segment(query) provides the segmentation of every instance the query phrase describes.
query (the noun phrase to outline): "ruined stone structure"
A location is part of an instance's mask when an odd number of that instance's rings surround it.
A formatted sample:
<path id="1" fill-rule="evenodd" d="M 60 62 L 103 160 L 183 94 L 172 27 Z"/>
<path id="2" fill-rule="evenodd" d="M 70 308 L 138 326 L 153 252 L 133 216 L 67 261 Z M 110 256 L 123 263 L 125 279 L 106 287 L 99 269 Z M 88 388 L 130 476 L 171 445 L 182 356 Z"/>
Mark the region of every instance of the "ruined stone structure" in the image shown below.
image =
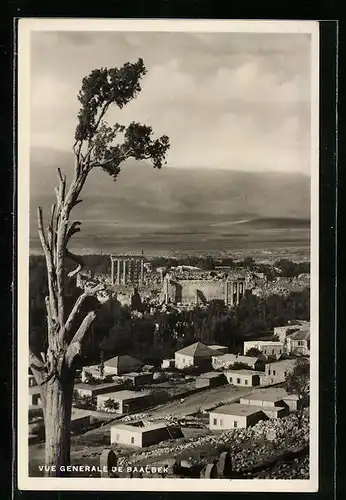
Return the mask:
<path id="1" fill-rule="evenodd" d="M 111 281 L 112 285 L 116 284 L 118 285 L 122 284 L 123 285 L 130 283 L 143 283 L 144 279 L 144 259 L 143 255 L 136 256 L 122 255 L 111 255 Z"/>
<path id="2" fill-rule="evenodd" d="M 169 275 L 164 278 L 162 293 L 162 298 L 165 303 L 200 304 L 205 304 L 212 300 L 223 300 L 225 304 L 231 306 L 238 305 L 241 299 L 245 294 L 245 279 L 241 278 L 231 279 L 215 279 L 193 280 L 188 279 L 184 280 L 176 280 Z"/>

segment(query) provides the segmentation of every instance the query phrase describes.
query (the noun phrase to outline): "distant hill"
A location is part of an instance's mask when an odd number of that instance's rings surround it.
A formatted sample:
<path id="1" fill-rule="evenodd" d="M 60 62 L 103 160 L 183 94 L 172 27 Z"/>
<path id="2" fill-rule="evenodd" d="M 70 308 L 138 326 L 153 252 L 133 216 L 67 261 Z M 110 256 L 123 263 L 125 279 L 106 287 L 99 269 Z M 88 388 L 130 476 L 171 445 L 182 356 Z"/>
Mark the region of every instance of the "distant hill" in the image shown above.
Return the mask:
<path id="1" fill-rule="evenodd" d="M 301 174 L 255 173 L 215 169 L 187 169 L 168 167 L 158 170 L 144 162 L 128 162 L 124 165 L 116 183 L 103 170 L 96 170 L 91 173 L 82 195 L 83 203 L 74 210 L 74 217 L 83 222 L 82 232 L 74 237 L 73 244 L 75 248 L 110 251 L 158 248 L 164 250 L 218 250 L 256 245 L 265 246 L 306 245 L 309 240 L 310 200 L 310 178 Z M 57 183 L 56 168 L 60 167 L 70 177 L 74 161 L 72 154 L 51 149 L 33 149 L 31 154 L 30 199 L 31 210 L 30 221 L 33 249 L 37 246 L 35 206 L 42 205 L 47 211 L 54 200 L 54 187 Z"/>

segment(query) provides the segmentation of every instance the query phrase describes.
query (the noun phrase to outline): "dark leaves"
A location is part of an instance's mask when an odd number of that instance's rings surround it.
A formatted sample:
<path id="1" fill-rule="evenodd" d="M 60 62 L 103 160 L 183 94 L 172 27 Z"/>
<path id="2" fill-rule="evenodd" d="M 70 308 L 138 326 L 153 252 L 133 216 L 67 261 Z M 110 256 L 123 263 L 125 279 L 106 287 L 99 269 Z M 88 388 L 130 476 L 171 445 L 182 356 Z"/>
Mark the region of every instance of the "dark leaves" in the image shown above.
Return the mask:
<path id="1" fill-rule="evenodd" d="M 82 106 L 78 114 L 78 123 L 75 134 L 75 139 L 81 141 L 91 139 L 97 130 L 98 121 L 102 118 L 102 111 L 109 105 L 114 103 L 121 109 L 141 91 L 140 80 L 146 73 L 146 69 L 141 58 L 135 63 L 126 63 L 120 69 L 116 68 L 106 69 L 108 68 L 95 69 L 87 76 L 83 78 L 81 90 L 78 95 L 78 99 Z"/>

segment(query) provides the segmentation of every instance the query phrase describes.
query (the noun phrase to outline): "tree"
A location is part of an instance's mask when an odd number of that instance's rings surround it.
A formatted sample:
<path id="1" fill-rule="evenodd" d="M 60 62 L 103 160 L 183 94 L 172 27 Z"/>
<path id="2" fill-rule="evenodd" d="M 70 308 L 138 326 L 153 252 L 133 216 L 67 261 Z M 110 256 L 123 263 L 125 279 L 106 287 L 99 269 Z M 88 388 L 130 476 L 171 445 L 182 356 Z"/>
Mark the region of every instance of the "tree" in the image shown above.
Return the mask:
<path id="1" fill-rule="evenodd" d="M 256 348 L 252 347 L 246 353 L 247 356 L 254 357 L 263 357 L 263 353 L 261 351 Z"/>
<path id="2" fill-rule="evenodd" d="M 99 367 L 100 375 L 101 379 L 104 379 L 104 352 L 101 348 L 100 355 L 100 362 Z"/>
<path id="3" fill-rule="evenodd" d="M 288 374 L 285 380 L 285 387 L 286 391 L 290 394 L 294 394 L 298 396 L 298 420 L 300 424 L 303 412 L 304 405 L 306 404 L 310 391 L 310 366 L 309 361 L 306 357 L 297 358 L 293 371 Z"/>
<path id="4" fill-rule="evenodd" d="M 120 165 L 129 158 L 151 161 L 154 168 L 160 169 L 165 161 L 166 153 L 169 147 L 169 139 L 166 135 L 154 140 L 151 126 L 133 122 L 126 127 L 118 123 L 110 127 L 105 120 L 106 113 L 110 106 L 116 104 L 120 110 L 141 92 L 140 82 L 146 71 L 143 60 L 139 59 L 136 63 L 126 63 L 120 68 L 104 68 L 92 70 L 90 74 L 83 78 L 78 98 L 81 105 L 78 115 L 73 150 L 75 159 L 74 176 L 68 188 L 66 182 L 66 176 L 58 169 L 58 187 L 56 191 L 56 202 L 52 205 L 48 225 L 45 230 L 42 208 L 38 206 L 38 231 L 45 258 L 47 273 L 48 294 L 45 298 L 47 325 L 47 348 L 42 352 L 30 348 L 29 365 L 40 387 L 46 434 L 45 451 L 45 465 L 50 466 L 66 466 L 70 464 L 70 432 L 72 397 L 76 365 L 76 361 L 81 353 L 91 326 L 96 316 L 95 310 L 85 310 L 86 298 L 95 294 L 104 287 L 101 285 L 85 290 L 78 298 L 71 308 L 67 307 L 67 291 L 71 279 L 75 277 L 83 268 L 83 259 L 69 251 L 68 247 L 72 236 L 80 231 L 81 221 L 70 220 L 72 209 L 83 201 L 79 197 L 90 173 L 93 169 L 100 168 L 116 180 L 120 170 Z M 66 267 L 66 258 L 71 258 L 77 267 L 68 274 Z M 48 475 L 60 475 L 59 467 L 49 467 Z"/>
<path id="5" fill-rule="evenodd" d="M 113 411 L 115 411 L 119 409 L 119 403 L 115 401 L 110 398 L 104 402 L 104 408 Z"/>

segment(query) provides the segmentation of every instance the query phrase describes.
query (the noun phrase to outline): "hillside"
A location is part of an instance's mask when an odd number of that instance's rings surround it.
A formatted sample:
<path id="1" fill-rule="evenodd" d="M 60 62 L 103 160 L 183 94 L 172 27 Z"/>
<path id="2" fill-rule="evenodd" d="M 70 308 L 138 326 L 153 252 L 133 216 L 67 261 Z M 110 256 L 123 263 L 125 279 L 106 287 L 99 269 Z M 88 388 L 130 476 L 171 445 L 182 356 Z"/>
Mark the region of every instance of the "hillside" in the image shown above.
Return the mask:
<path id="1" fill-rule="evenodd" d="M 73 239 L 74 247 L 99 251 L 120 251 L 145 249 L 206 251 L 238 248 L 277 246 L 303 246 L 308 244 L 309 236 L 310 186 L 309 177 L 295 174 L 255 173 L 213 169 L 182 169 L 167 167 L 157 171 L 145 162 L 127 162 L 115 183 L 107 174 L 100 170 L 92 172 L 83 192 L 83 203 L 75 209 L 74 217 L 83 221 L 82 232 Z M 72 154 L 51 149 L 34 149 L 31 156 L 30 221 L 33 248 L 37 247 L 35 207 L 40 204 L 47 210 L 54 198 L 53 189 L 56 184 L 56 168 L 60 166 L 67 175 L 72 173 L 73 158 Z"/>

